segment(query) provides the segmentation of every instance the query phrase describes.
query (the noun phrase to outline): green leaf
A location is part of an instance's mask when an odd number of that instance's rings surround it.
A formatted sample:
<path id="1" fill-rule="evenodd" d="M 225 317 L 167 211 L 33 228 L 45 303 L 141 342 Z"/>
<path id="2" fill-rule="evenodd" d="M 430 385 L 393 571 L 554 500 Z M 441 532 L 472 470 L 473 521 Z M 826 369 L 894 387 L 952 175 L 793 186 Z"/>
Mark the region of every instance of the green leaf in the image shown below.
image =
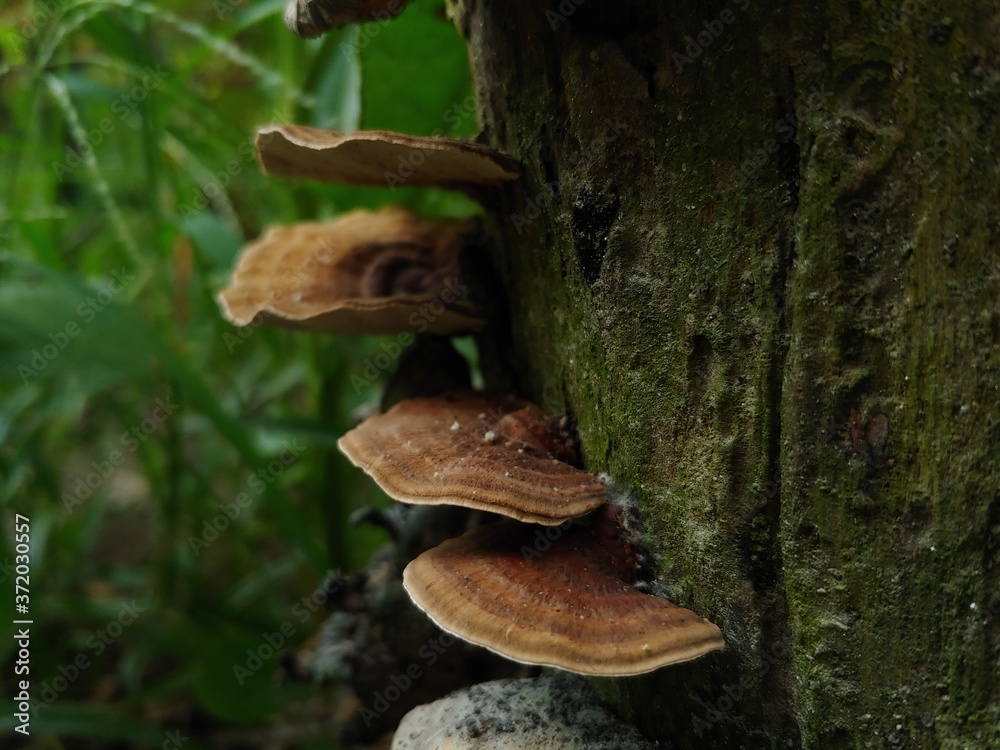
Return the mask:
<path id="1" fill-rule="evenodd" d="M 7 23 L 2 23 L 0 27 L 0 57 L 7 59 L 9 63 L 15 66 L 23 64 L 25 60 L 24 49 L 24 36 L 14 25 Z"/>
<path id="2" fill-rule="evenodd" d="M 135 276 L 127 268 L 117 269 L 100 281 L 84 284 L 74 278 L 30 263 L 17 263 L 18 271 L 0 282 L 0 378 L 17 379 L 24 383 L 60 375 L 73 377 L 80 386 L 91 392 L 124 378 L 147 372 L 151 364 L 152 352 L 149 347 L 149 332 L 131 306 L 118 301 L 126 293 Z M 1 266 L 13 267 L 13 262 L 9 261 Z"/>
<path id="3" fill-rule="evenodd" d="M 417 135 L 436 135 L 459 136 L 474 133 L 475 99 L 472 90 L 465 42 L 444 15 L 442 0 L 410 3 L 398 19 L 361 24 L 355 44 L 359 47 L 362 70 L 362 127 L 369 129 L 386 129 Z"/>
<path id="4" fill-rule="evenodd" d="M 243 240 L 230 223 L 222 220 L 219 216 L 207 212 L 194 215 L 181 221 L 181 231 L 190 238 L 194 247 L 216 269 L 223 269 L 227 271 L 231 268 L 242 244 Z"/>
<path id="5" fill-rule="evenodd" d="M 279 630 L 265 631 L 256 636 L 245 633 L 205 632 L 199 661 L 193 672 L 193 687 L 203 705 L 216 716 L 226 721 L 241 724 L 256 723 L 273 712 L 277 705 L 274 677 L 281 651 L 292 645 Z"/>
<path id="6" fill-rule="evenodd" d="M 358 129 L 361 119 L 361 69 L 356 42 L 359 27 L 349 26 L 339 35 L 327 35 L 313 66 L 315 80 L 311 87 L 317 102 L 311 121 L 312 126 L 348 132 Z"/>

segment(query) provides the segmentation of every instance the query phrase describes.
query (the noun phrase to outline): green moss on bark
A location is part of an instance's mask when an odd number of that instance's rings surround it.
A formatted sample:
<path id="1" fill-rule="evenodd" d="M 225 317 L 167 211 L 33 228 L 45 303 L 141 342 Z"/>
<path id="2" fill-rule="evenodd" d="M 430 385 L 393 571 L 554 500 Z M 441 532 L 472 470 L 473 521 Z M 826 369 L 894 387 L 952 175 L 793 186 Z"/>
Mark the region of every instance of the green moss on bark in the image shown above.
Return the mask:
<path id="1" fill-rule="evenodd" d="M 602 687 L 647 734 L 680 747 L 988 747 L 997 742 L 998 579 L 1000 471 L 1000 356 L 998 174 L 997 16 L 985 0 L 935 19 L 929 8 L 870 2 L 801 8 L 741 2 L 672 5 L 591 0 L 573 9 L 476 1 L 461 9 L 488 139 L 523 160 L 527 175 L 504 192 L 496 209 L 497 270 L 504 283 L 508 319 L 481 342 L 494 379 L 576 419 L 587 464 L 633 489 L 644 512 L 657 573 L 673 599 L 719 622 L 727 637 L 728 651 L 634 680 L 602 681 Z"/>

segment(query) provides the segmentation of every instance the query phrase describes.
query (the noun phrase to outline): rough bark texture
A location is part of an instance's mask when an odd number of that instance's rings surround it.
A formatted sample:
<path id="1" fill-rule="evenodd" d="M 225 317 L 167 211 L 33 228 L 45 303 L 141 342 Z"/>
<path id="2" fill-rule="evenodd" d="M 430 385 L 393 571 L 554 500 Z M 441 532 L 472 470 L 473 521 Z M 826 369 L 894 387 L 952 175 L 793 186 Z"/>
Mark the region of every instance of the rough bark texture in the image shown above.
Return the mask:
<path id="1" fill-rule="evenodd" d="M 603 682 L 603 689 L 646 734 L 674 747 L 1000 748 L 1000 370 L 1000 13 L 994 0 L 955 1 L 946 9 L 926 1 L 829 0 L 816 3 L 711 2 L 466 0 L 451 11 L 470 44 L 486 139 L 524 162 L 526 177 L 503 192 L 498 208 L 496 269 L 505 286 L 509 319 L 482 341 L 485 361 L 527 397 L 575 416 L 588 468 L 606 472 L 634 494 L 644 513 L 656 571 L 674 601 L 702 613 L 723 627 L 728 651 L 638 679 Z"/>

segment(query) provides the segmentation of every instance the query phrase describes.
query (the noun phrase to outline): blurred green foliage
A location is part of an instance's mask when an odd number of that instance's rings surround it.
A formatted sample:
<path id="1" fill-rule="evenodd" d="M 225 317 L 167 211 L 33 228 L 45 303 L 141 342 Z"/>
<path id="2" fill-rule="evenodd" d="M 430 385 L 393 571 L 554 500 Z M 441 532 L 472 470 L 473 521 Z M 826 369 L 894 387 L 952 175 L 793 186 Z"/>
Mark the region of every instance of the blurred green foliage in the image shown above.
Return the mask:
<path id="1" fill-rule="evenodd" d="M 469 135 L 476 128 L 465 45 L 435 0 L 419 0 L 395 22 L 366 24 L 308 42 L 295 38 L 281 23 L 283 0 L 179 0 L 170 4 L 127 0 L 4 2 L 0 17 L 0 492 L 4 533 L 0 537 L 0 682 L 7 700 L 16 694 L 14 514 L 30 518 L 31 698 L 42 704 L 32 722 L 29 747 L 164 747 L 184 736 L 183 747 L 328 747 L 329 706 L 317 718 L 303 712 L 323 696 L 318 689 L 276 682 L 277 657 L 266 658 L 241 685 L 233 670 L 285 625 L 284 649 L 311 636 L 324 618 L 294 606 L 312 593 L 328 569 L 358 567 L 381 540 L 377 532 L 349 529 L 344 519 L 356 506 L 385 500 L 335 452 L 335 442 L 358 408 L 376 399 L 379 382 L 359 392 L 350 382 L 380 343 L 255 328 L 236 330 L 220 317 L 213 296 L 224 285 L 239 247 L 269 224 L 334 216 L 348 209 L 398 202 L 428 214 L 465 216 L 475 209 L 462 197 L 434 191 L 364 189 L 266 178 L 259 170 L 251 141 L 257 126 L 278 120 L 342 129 L 379 126 L 419 134 Z M 10 700 L 0 718 L 0 745 L 20 740 Z"/>

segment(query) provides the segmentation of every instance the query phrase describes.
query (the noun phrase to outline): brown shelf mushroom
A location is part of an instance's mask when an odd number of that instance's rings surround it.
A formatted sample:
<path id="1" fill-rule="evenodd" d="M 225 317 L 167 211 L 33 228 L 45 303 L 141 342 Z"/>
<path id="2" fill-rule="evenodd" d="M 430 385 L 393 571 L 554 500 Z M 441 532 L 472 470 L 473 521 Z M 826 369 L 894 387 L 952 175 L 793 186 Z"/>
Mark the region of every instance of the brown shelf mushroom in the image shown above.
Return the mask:
<path id="1" fill-rule="evenodd" d="M 270 227 L 263 236 L 243 249 L 229 285 L 216 296 L 224 316 L 236 325 L 245 326 L 257 321 L 286 327 L 342 334 L 374 334 L 403 332 L 449 334 L 480 330 L 485 323 L 471 307 L 456 279 L 460 236 L 468 227 L 466 221 L 422 219 L 401 208 L 388 208 L 377 212 L 353 211 L 333 221 Z"/>
<path id="2" fill-rule="evenodd" d="M 593 687 L 585 679 L 563 673 L 549 673 L 534 679 L 508 679 L 482 683 L 453 693 L 432 703 L 416 707 L 404 716 L 392 740 L 391 750 L 583 750 L 651 750 L 656 746 L 644 738 L 636 728 L 625 723 L 603 704 Z"/>
<path id="3" fill-rule="evenodd" d="M 514 159 L 487 146 L 466 141 L 434 137 L 421 137 L 385 131 L 361 131 L 348 134 L 296 125 L 267 125 L 258 131 L 256 143 L 262 165 L 267 174 L 367 186 L 394 187 L 399 186 L 448 188 L 476 194 L 477 186 L 497 187 L 520 176 L 522 169 Z"/>
<path id="4" fill-rule="evenodd" d="M 511 396 L 490 396 L 474 392 L 405 400 L 384 414 L 371 417 L 342 437 L 338 447 L 355 464 L 371 476 L 392 498 L 406 503 L 428 505 L 449 504 L 502 514 L 523 521 L 551 525 L 584 515 L 606 502 L 606 489 L 599 479 L 566 463 L 575 459 L 575 453 L 559 430 L 559 421 L 542 413 L 537 407 Z"/>
<path id="5" fill-rule="evenodd" d="M 641 674 L 669 665 L 694 659 L 725 645 L 719 628 L 693 612 L 638 590 L 628 582 L 627 553 L 593 537 L 591 530 L 575 527 L 545 546 L 537 528 L 509 522 L 499 522 L 472 530 L 416 557 L 404 571 L 404 586 L 415 603 L 444 630 L 519 662 L 554 667 L 587 675 L 624 676 Z"/>
<path id="6" fill-rule="evenodd" d="M 348 24 L 370 21 L 382 21 L 390 19 L 401 13 L 410 0 L 290 0 L 286 7 L 284 17 L 286 26 L 297 35 L 304 38 L 311 38 L 319 36 L 329 30 L 340 28 Z"/>

